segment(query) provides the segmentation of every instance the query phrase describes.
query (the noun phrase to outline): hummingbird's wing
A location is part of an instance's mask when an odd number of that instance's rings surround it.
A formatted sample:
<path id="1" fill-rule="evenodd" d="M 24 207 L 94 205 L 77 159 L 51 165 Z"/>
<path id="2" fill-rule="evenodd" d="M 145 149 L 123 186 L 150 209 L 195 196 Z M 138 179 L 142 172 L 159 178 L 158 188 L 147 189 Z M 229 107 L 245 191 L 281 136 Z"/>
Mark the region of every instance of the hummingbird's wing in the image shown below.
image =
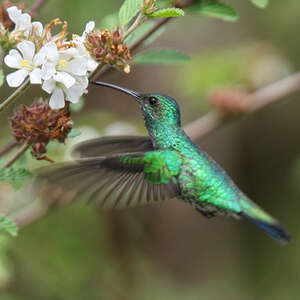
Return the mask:
<path id="1" fill-rule="evenodd" d="M 180 191 L 177 181 L 180 166 L 179 162 L 174 162 L 170 165 L 167 160 L 173 158 L 178 154 L 166 150 L 164 151 L 156 151 L 132 153 L 107 157 L 101 157 L 81 159 L 73 162 L 57 164 L 53 166 L 44 168 L 39 174 L 36 179 L 35 186 L 40 197 L 49 200 L 61 202 L 67 202 L 80 199 L 87 202 L 92 202 L 106 209 L 130 207 L 173 198 L 179 195 Z"/>
<path id="2" fill-rule="evenodd" d="M 76 157 L 84 158 L 90 157 L 105 156 L 124 153 L 135 152 L 143 152 L 155 150 L 151 138 L 148 136 L 115 136 L 113 137 L 105 137 L 93 139 L 80 143 L 76 145 L 72 153 Z"/>

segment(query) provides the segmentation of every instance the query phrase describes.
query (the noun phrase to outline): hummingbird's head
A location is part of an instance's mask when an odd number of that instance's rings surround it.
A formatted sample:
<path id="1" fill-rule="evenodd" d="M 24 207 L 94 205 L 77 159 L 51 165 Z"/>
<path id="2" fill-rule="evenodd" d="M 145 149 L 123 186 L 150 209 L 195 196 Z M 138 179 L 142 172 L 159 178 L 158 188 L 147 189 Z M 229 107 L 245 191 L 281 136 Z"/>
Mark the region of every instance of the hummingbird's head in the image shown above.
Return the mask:
<path id="1" fill-rule="evenodd" d="M 91 83 L 112 88 L 133 96 L 139 104 L 141 108 L 147 128 L 155 126 L 163 125 L 181 127 L 180 115 L 180 111 L 178 105 L 176 101 L 170 97 L 165 95 L 153 93 L 145 94 L 141 94 L 135 91 L 108 83 L 102 82 L 96 81 L 98 82 L 91 82 Z"/>

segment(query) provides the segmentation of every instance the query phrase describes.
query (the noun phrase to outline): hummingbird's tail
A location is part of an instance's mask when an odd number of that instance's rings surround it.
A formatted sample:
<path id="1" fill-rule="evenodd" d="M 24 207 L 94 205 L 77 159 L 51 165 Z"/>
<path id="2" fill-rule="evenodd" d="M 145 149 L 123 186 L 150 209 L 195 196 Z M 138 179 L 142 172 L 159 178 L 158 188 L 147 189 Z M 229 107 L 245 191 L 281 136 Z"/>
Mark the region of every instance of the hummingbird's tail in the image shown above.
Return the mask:
<path id="1" fill-rule="evenodd" d="M 285 244 L 291 241 L 291 235 L 284 227 L 279 224 L 279 222 L 268 214 L 257 205 L 249 199 L 245 197 L 240 200 L 241 205 L 243 210 L 239 214 L 240 217 L 257 226 L 271 237 L 280 243 Z"/>

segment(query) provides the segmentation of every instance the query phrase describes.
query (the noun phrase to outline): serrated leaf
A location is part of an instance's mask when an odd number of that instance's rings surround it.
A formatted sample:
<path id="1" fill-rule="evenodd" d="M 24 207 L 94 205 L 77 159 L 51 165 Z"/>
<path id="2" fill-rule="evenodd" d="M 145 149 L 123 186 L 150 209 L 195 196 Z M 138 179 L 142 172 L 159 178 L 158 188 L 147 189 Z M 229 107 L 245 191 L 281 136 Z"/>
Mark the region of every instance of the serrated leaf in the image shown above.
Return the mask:
<path id="1" fill-rule="evenodd" d="M 255 5 L 260 8 L 264 8 L 269 4 L 269 0 L 251 0 L 251 2 Z"/>
<path id="2" fill-rule="evenodd" d="M 100 28 L 103 29 L 109 29 L 111 30 L 116 28 L 119 24 L 119 22 L 118 13 L 112 13 L 114 14 L 110 14 L 104 17 L 102 20 Z"/>
<path id="3" fill-rule="evenodd" d="M 150 15 L 148 16 L 151 18 L 162 18 L 173 17 L 184 16 L 184 11 L 182 9 L 176 8 L 168 8 L 164 9 L 161 9 L 154 12 Z"/>
<path id="4" fill-rule="evenodd" d="M 221 19 L 225 21 L 235 21 L 239 18 L 238 14 L 234 8 L 226 3 L 209 1 L 205 1 L 205 2 L 198 3 L 193 5 L 188 8 L 187 7 L 187 11 L 193 13 L 202 15 Z"/>
<path id="5" fill-rule="evenodd" d="M 2 69 L 0 69 L 0 87 L 1 87 L 4 81 L 4 74 Z"/>
<path id="6" fill-rule="evenodd" d="M 8 233 L 13 236 L 17 236 L 18 230 L 18 228 L 15 222 L 14 222 L 9 218 L 5 216 L 0 214 L 0 231 L 4 231 Z"/>
<path id="7" fill-rule="evenodd" d="M 178 50 L 168 49 L 153 49 L 140 53 L 135 56 L 134 61 L 136 64 L 169 64 L 182 63 L 187 61 L 191 58 L 188 55 Z"/>
<path id="8" fill-rule="evenodd" d="M 24 168 L 20 168 L 8 167 L 10 168 L 1 169 L 0 172 L 0 181 L 6 181 L 10 183 L 15 189 L 21 189 L 29 178 L 33 177 L 33 174 L 28 170 Z"/>
<path id="9" fill-rule="evenodd" d="M 120 26 L 126 26 L 131 20 L 138 12 L 140 9 L 142 4 L 142 0 L 125 0 L 120 9 L 119 14 L 119 18 Z"/>

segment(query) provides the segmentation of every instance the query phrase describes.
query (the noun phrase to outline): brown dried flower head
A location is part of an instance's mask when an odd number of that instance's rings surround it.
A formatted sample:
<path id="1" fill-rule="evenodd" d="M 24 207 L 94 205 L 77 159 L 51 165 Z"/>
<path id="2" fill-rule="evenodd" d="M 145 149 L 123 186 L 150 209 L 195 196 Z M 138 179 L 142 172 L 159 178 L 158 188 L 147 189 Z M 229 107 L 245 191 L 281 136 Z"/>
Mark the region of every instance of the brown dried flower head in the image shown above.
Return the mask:
<path id="1" fill-rule="evenodd" d="M 127 45 L 123 43 L 123 40 L 120 33 L 118 29 L 111 31 L 107 29 L 102 31 L 95 30 L 90 33 L 86 35 L 85 45 L 88 50 L 93 58 L 97 61 L 101 63 L 109 64 L 118 69 L 122 70 L 126 73 L 129 73 L 130 71 L 129 63 L 132 58 L 129 51 Z"/>
<path id="2" fill-rule="evenodd" d="M 72 128 L 73 123 L 70 116 L 70 112 L 67 106 L 65 108 L 58 110 L 52 110 L 48 104 L 42 99 L 37 99 L 32 105 L 28 106 L 23 105 L 19 107 L 15 113 L 10 119 L 10 124 L 12 128 L 12 134 L 19 143 L 28 143 L 32 147 L 31 154 L 38 159 L 45 159 L 50 160 L 46 157 L 41 155 L 47 152 L 46 146 L 50 141 L 55 140 L 61 143 L 64 142 Z"/>

